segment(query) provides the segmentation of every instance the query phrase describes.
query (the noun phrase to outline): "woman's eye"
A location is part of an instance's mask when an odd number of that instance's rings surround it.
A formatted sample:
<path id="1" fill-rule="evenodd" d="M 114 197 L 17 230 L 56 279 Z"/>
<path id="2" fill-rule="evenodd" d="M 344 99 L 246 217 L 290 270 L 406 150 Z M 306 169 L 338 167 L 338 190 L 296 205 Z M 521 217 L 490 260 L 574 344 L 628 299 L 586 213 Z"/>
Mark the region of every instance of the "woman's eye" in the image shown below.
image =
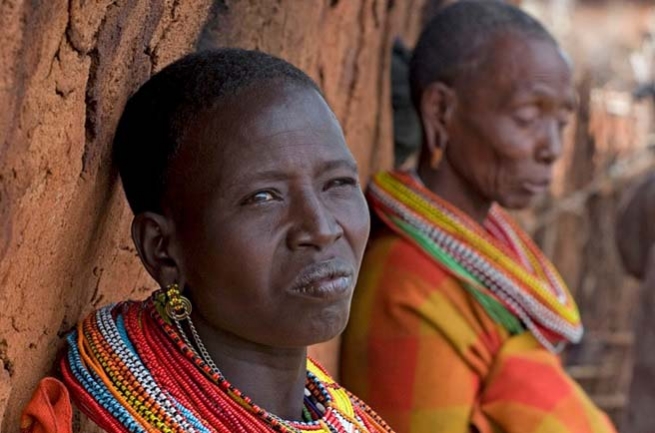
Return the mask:
<path id="1" fill-rule="evenodd" d="M 330 180 L 327 185 L 325 189 L 329 189 L 334 187 L 355 186 L 357 185 L 357 179 L 349 177 L 345 177 L 343 178 L 338 178 Z"/>
<path id="2" fill-rule="evenodd" d="M 515 111 L 514 116 L 517 121 L 523 126 L 527 126 L 538 119 L 541 113 L 541 111 L 538 106 L 534 105 L 530 105 L 528 106 L 524 106 Z"/>
<path id="3" fill-rule="evenodd" d="M 568 125 L 573 115 L 570 111 L 567 110 L 560 114 L 560 115 L 558 119 L 558 124 L 560 129 L 565 129 Z"/>
<path id="4" fill-rule="evenodd" d="M 246 199 L 241 203 L 245 205 L 250 204 L 258 204 L 265 203 L 276 200 L 278 197 L 274 192 L 270 191 L 261 191 L 253 194 L 246 198 Z"/>

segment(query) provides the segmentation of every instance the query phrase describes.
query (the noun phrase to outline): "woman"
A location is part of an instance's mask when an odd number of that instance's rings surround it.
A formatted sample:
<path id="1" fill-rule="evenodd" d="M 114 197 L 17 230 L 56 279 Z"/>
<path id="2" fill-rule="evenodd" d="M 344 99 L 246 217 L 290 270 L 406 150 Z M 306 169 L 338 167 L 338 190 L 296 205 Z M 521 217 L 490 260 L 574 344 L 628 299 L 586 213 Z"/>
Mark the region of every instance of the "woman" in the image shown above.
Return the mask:
<path id="1" fill-rule="evenodd" d="M 22 427 L 25 432 L 71 432 L 69 393 L 78 408 L 103 430 L 110 432 L 160 431 L 165 432 L 374 432 L 391 431 L 373 412 L 337 384 L 305 354 L 308 345 L 328 340 L 341 332 L 347 320 L 352 292 L 369 230 L 368 211 L 358 184 L 357 168 L 336 119 L 315 84 L 304 73 L 284 61 L 259 52 L 229 49 L 186 56 L 155 75 L 130 99 L 121 118 L 114 141 L 115 158 L 134 217 L 131 233 L 143 265 L 162 288 L 144 302 L 126 302 L 100 309 L 82 321 L 68 338 L 68 350 L 60 365 L 65 388 L 52 378 L 42 383 L 25 412 Z"/>
<path id="2" fill-rule="evenodd" d="M 574 98 L 570 65 L 554 40 L 540 24 L 513 6 L 491 1 L 462 1 L 442 9 L 423 31 L 411 62 L 413 97 L 422 121 L 424 140 L 417 172 L 387 172 L 375 176 L 367 197 L 377 219 L 365 258 L 345 339 L 342 370 L 344 384 L 366 400 L 400 433 L 517 432 L 613 432 L 613 426 L 563 370 L 557 355 L 566 343 L 580 341 L 582 328 L 575 303 L 554 267 L 502 208 L 522 209 L 549 187 L 552 165 L 560 155 L 562 131 L 573 108 Z"/>

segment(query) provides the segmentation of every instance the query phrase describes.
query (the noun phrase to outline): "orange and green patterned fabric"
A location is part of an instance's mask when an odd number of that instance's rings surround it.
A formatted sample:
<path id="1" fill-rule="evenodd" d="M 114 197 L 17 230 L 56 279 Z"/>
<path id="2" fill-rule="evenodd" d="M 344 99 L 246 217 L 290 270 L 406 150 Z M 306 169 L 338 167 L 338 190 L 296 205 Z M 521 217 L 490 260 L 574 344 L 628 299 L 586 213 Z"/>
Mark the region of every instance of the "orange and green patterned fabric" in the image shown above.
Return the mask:
<path id="1" fill-rule="evenodd" d="M 492 433 L 610 433 L 615 431 L 607 416 L 596 407 L 585 393 L 565 372 L 553 347 L 578 335 L 564 331 L 559 334 L 538 323 L 540 319 L 536 313 L 533 321 L 552 344 L 541 342 L 514 311 L 521 309 L 483 284 L 485 279 L 476 275 L 476 271 L 453 263 L 444 246 L 440 254 L 435 254 L 434 225 L 427 229 L 417 224 L 411 227 L 413 221 L 390 202 L 388 194 L 381 204 L 379 196 L 371 201 L 371 207 L 384 223 L 373 234 L 363 264 L 353 302 L 349 326 L 344 336 L 342 360 L 342 382 L 371 406 L 399 433 Z M 520 245 L 503 236 L 506 247 L 499 247 L 500 232 L 487 225 L 475 229 L 480 237 L 495 237 L 495 245 L 536 278 L 544 272 L 519 256 L 526 251 L 515 251 Z M 393 172 L 381 180 L 402 183 L 432 204 L 439 200 L 421 188 L 419 181 L 410 175 Z M 568 299 L 560 298 L 561 308 L 551 310 L 562 316 L 575 331 L 577 310 L 567 291 Z M 527 255 L 538 259 L 535 263 L 544 260 L 531 245 Z M 462 221 L 451 221 L 450 227 L 456 227 Z M 513 233 L 520 238 L 526 235 Z"/>

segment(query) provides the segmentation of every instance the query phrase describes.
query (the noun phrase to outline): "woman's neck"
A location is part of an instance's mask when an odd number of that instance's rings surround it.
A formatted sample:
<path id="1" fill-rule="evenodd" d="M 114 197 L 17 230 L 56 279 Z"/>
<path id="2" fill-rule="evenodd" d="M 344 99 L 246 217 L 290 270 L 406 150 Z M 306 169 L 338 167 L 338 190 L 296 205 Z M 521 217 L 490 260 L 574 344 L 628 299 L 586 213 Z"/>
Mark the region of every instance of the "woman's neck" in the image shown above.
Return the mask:
<path id="1" fill-rule="evenodd" d="M 200 318 L 194 317 L 194 323 L 206 349 L 223 376 L 236 388 L 252 399 L 253 403 L 267 411 L 285 420 L 301 420 L 306 380 L 306 366 L 307 352 L 306 348 L 273 348 L 246 341 L 233 334 L 211 327 Z"/>
<path id="2" fill-rule="evenodd" d="M 431 191 L 456 207 L 466 214 L 472 219 L 480 224 L 484 222 L 491 208 L 492 202 L 481 195 L 471 187 L 462 176 L 453 169 L 446 159 L 442 161 L 437 170 L 433 169 L 425 159 L 421 159 L 417 172 L 419 177 L 426 187 Z"/>

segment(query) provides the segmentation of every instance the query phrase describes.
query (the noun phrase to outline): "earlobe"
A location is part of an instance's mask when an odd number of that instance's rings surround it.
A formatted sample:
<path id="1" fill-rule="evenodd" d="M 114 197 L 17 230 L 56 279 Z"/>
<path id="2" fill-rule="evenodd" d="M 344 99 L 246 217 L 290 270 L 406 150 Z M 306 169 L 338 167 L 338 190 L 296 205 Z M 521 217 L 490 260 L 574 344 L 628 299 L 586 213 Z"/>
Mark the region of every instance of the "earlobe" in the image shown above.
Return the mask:
<path id="1" fill-rule="evenodd" d="M 159 214 L 151 212 L 146 212 L 136 215 L 132 223 L 132 237 L 140 257 L 144 266 L 152 277 L 163 287 L 180 281 L 180 274 L 178 265 L 171 248 L 171 241 L 172 229 L 170 221 L 165 217 Z"/>
<path id="2" fill-rule="evenodd" d="M 424 139 L 431 156 L 431 165 L 437 165 L 433 162 L 440 158 L 444 151 L 449 141 L 448 127 L 453 115 L 455 102 L 455 96 L 452 88 L 441 82 L 434 82 L 427 87 L 422 94 L 421 103 L 421 115 L 424 132 Z"/>

